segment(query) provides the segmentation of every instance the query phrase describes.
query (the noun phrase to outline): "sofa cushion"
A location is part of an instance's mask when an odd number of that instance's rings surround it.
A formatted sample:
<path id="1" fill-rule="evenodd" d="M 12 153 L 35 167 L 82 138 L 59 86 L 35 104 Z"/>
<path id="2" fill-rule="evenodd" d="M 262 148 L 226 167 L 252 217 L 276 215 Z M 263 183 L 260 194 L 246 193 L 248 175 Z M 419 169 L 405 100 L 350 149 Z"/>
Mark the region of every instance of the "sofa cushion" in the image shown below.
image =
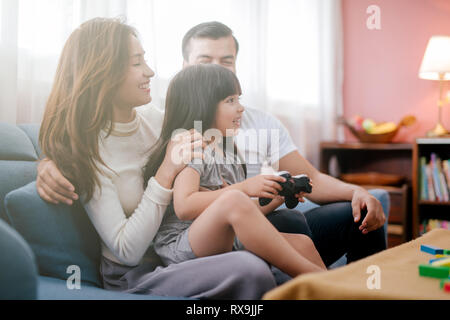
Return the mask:
<path id="1" fill-rule="evenodd" d="M 99 271 L 99 266 L 101 253 L 99 237 L 80 203 L 76 202 L 71 206 L 61 204 L 57 205 L 47 203 L 39 197 L 34 181 L 27 185 L 7 194 L 5 198 L 5 206 L 8 217 L 12 225 L 26 240 L 35 254 L 40 274 L 47 276 L 66 279 L 71 275 L 66 272 L 69 265 L 77 265 L 81 271 L 81 282 L 89 282 L 101 287 Z"/>
<path id="2" fill-rule="evenodd" d="M 14 125 L 6 123 L 0 123 L 0 137 L 2 137 L 0 140 L 0 160 L 17 160 L 32 161 L 37 160 L 37 155 L 33 144 L 27 134 L 22 130 L 18 127 Z"/>
<path id="3" fill-rule="evenodd" d="M 28 183 L 36 179 L 36 163 L 38 152 L 40 152 L 37 141 L 39 128 L 39 124 L 27 124 L 16 126 L 8 123 L 0 122 L 0 212 L 0 218 L 8 222 L 4 208 L 4 198 L 7 193 Z"/>
<path id="4" fill-rule="evenodd" d="M 38 276 L 38 299 L 41 300 L 168 300 L 179 299 L 188 300 L 188 298 L 173 297 L 149 295 L 137 294 L 133 294 L 122 292 L 106 290 L 87 284 L 81 284 L 80 289 L 68 289 L 65 279 L 64 280 L 42 276 Z"/>
<path id="5" fill-rule="evenodd" d="M 9 192 L 13 190 L 21 187 L 35 180 L 37 172 L 36 169 L 37 164 L 36 161 L 20 161 L 0 160 L 0 218 L 10 223 L 5 211 L 4 204 L 4 198 Z"/>
<path id="6" fill-rule="evenodd" d="M 40 156 L 41 152 L 41 151 L 38 140 L 39 134 L 40 124 L 34 123 L 28 123 L 26 124 L 19 124 L 17 125 L 20 129 L 24 131 L 32 143 L 34 147 L 37 156 Z"/>

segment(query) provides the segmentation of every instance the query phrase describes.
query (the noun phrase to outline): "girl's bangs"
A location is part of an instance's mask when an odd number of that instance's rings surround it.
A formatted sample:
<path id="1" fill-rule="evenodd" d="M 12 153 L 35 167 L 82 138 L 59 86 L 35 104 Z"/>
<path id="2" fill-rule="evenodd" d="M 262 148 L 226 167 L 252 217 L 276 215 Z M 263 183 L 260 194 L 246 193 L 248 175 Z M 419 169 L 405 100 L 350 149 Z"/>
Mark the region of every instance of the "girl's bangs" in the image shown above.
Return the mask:
<path id="1" fill-rule="evenodd" d="M 218 76 L 220 80 L 221 81 L 217 81 L 217 85 L 219 86 L 219 90 L 218 90 L 221 94 L 221 100 L 233 95 L 239 95 L 239 97 L 242 93 L 240 83 L 235 74 L 229 70 L 224 68 L 225 69 L 219 69 L 219 73 Z"/>

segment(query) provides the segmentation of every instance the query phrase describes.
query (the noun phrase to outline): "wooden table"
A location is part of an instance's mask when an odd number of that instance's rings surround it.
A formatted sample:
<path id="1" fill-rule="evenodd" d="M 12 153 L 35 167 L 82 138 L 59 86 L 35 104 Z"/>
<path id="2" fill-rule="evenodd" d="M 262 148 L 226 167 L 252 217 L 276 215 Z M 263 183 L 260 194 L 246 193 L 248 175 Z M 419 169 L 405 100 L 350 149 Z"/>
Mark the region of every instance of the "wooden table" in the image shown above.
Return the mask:
<path id="1" fill-rule="evenodd" d="M 316 299 L 410 299 L 446 299 L 450 300 L 450 294 L 440 289 L 440 279 L 419 276 L 418 264 L 425 264 L 435 256 L 420 251 L 420 244 L 434 245 L 441 248 L 450 249 L 450 230 L 434 229 L 419 238 L 352 263 L 346 266 L 320 273 L 313 273 L 301 275 L 290 281 L 268 292 L 263 298 L 268 300 L 277 299 L 297 299 L 301 300 Z M 378 267 L 380 272 L 380 289 L 369 289 L 367 285 L 368 278 L 376 274 L 368 268 L 372 266 Z"/>

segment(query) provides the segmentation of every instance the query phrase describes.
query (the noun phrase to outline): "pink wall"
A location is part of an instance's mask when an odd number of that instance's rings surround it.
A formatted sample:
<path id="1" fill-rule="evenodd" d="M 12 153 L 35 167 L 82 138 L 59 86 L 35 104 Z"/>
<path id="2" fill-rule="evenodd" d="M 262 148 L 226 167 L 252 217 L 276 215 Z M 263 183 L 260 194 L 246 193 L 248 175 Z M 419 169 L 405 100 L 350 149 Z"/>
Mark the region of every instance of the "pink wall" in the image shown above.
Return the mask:
<path id="1" fill-rule="evenodd" d="M 393 141 L 413 141 L 415 137 L 424 136 L 425 132 L 434 126 L 437 120 L 437 111 L 436 102 L 439 92 L 438 82 L 418 79 L 418 72 L 429 37 L 436 34 L 450 35 L 450 0 L 343 0 L 344 60 L 344 116 L 350 117 L 356 114 L 379 121 L 399 121 L 404 115 L 413 114 L 419 120 L 414 126 L 402 129 Z M 381 30 L 369 30 L 366 26 L 366 21 L 369 16 L 365 11 L 369 5 L 378 5 L 381 10 Z M 450 105 L 446 105 L 442 114 L 444 126 L 450 131 Z M 347 130 L 346 134 L 349 140 L 355 140 Z M 450 91 L 450 82 L 445 88 Z"/>

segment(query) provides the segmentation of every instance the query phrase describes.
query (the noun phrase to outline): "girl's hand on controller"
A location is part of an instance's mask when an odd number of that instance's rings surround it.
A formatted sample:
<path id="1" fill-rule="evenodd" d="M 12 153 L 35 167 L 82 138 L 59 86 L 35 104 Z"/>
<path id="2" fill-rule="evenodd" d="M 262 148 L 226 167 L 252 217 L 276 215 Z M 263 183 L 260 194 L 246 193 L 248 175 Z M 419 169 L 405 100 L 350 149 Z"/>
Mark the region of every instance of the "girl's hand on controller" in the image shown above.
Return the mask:
<path id="1" fill-rule="evenodd" d="M 285 204 L 285 197 L 278 195 L 277 194 L 271 203 L 273 206 L 277 207 L 283 204 L 284 202 Z"/>
<path id="2" fill-rule="evenodd" d="M 250 197 L 254 197 L 275 199 L 278 195 L 278 192 L 282 190 L 281 185 L 277 182 L 285 182 L 286 180 L 285 178 L 280 176 L 274 175 L 258 175 L 251 178 L 247 179 L 240 183 L 241 189 L 245 193 Z"/>

